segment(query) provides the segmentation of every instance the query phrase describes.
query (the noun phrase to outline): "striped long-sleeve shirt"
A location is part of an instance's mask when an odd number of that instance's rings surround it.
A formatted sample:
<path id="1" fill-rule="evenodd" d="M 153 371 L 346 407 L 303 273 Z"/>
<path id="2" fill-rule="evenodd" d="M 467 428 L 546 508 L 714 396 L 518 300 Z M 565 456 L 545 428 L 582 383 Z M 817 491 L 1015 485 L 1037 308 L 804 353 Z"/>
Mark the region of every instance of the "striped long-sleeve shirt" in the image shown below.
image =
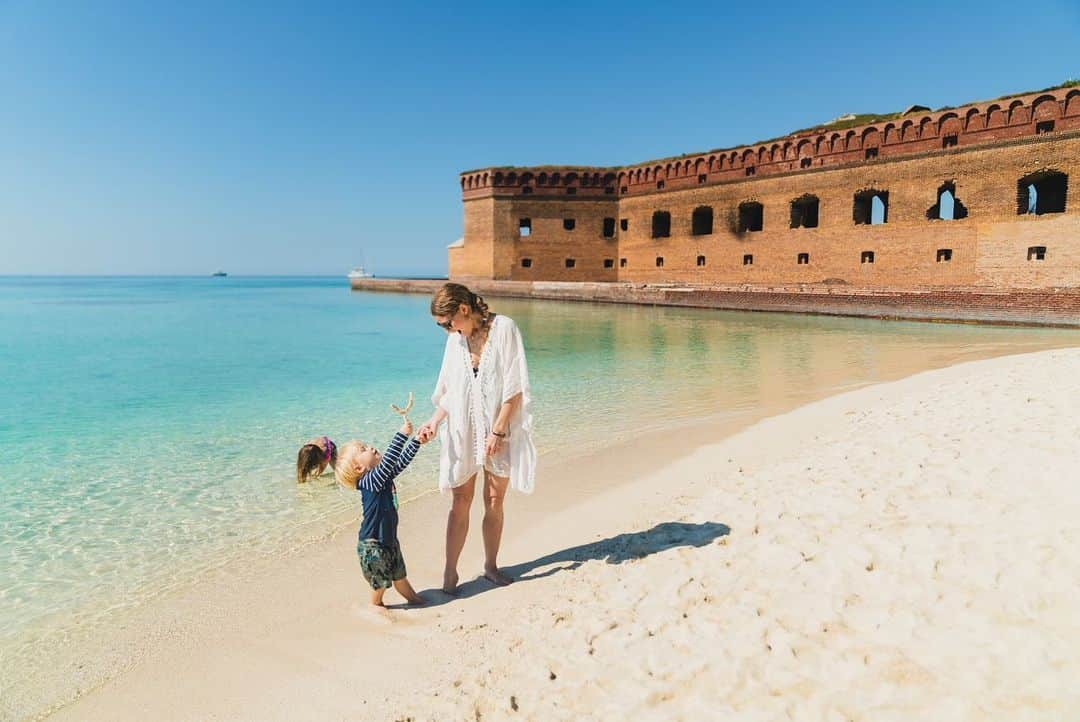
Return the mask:
<path id="1" fill-rule="evenodd" d="M 380 461 L 379 465 L 362 475 L 357 481 L 357 489 L 362 495 L 363 517 L 359 534 L 360 540 L 371 539 L 389 545 L 397 542 L 398 513 L 394 501 L 394 480 L 410 463 L 420 447 L 419 442 L 415 439 L 410 440 L 400 432 L 394 435 Z"/>

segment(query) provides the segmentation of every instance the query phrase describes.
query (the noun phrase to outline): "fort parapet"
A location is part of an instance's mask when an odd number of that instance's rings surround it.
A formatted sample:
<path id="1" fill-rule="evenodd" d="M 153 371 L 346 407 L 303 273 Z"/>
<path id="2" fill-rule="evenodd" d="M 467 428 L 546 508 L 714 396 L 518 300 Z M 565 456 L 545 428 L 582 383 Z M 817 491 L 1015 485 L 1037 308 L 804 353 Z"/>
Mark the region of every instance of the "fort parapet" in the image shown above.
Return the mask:
<path id="1" fill-rule="evenodd" d="M 1080 169 L 1080 87 L 1062 87 L 932 112 L 918 105 L 891 116 L 853 117 L 763 143 L 611 168 L 561 166 L 485 168 L 460 174 L 464 212 L 464 238 L 449 249 L 449 277 L 456 280 L 558 281 L 686 284 L 690 286 L 849 286 L 867 289 L 1060 289 L 1072 294 L 1080 289 L 1080 209 L 1069 197 L 1069 181 Z"/>

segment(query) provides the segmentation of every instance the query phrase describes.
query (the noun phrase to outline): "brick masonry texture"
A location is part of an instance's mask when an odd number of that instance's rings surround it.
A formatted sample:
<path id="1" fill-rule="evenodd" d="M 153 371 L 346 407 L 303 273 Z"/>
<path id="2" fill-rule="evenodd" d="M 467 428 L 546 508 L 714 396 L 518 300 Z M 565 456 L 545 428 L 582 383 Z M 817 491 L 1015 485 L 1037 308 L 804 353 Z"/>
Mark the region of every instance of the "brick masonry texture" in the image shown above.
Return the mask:
<path id="1" fill-rule="evenodd" d="M 954 321 L 1080 328 L 1080 289 L 1019 289 L 997 290 L 976 288 L 958 289 L 891 289 L 826 286 L 694 286 L 678 284 L 639 284 L 612 282 L 535 282 L 474 279 L 469 282 L 470 288 L 482 296 L 687 307 L 905 319 L 933 321 Z M 432 294 L 446 281 L 438 279 L 427 280 L 366 278 L 351 280 L 353 290 Z"/>
<path id="2" fill-rule="evenodd" d="M 474 285 L 480 281 L 571 282 L 612 286 L 609 300 L 734 308 L 1039 323 L 1075 320 L 1080 286 L 1080 209 L 1071 186 L 1080 168 L 1080 88 L 1061 88 L 935 112 L 916 108 L 892 120 L 832 132 L 826 127 L 761 144 L 618 168 L 552 167 L 484 169 L 461 174 L 465 222 L 464 244 L 449 249 L 449 277 Z M 1059 173 L 1067 179 L 1064 211 L 1036 214 L 1020 213 L 1029 175 Z M 886 223 L 856 224 L 856 195 L 867 191 L 887 193 Z M 931 218 L 941 189 L 949 187 L 968 214 L 954 221 Z M 792 201 L 809 197 L 817 203 L 818 227 L 792 228 Z M 740 227 L 740 206 L 761 204 L 761 231 Z M 670 236 L 653 237 L 653 217 L 656 212 L 670 213 Z M 692 228 L 694 209 L 711 209 L 713 227 Z M 678 284 L 684 288 L 659 291 L 654 284 Z M 527 218 L 529 234 L 520 231 Z"/>

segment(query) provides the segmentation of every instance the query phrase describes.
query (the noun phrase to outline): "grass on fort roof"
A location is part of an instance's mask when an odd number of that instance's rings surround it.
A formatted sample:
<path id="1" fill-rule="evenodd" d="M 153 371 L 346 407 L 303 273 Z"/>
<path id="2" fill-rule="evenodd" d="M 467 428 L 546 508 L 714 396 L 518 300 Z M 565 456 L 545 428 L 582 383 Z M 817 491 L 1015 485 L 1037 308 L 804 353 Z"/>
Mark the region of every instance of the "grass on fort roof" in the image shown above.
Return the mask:
<path id="1" fill-rule="evenodd" d="M 462 175 L 493 168 L 506 171 L 615 171 L 623 169 L 635 168 L 644 164 L 661 163 L 715 153 L 729 152 L 736 149 L 767 144 L 791 139 L 797 136 L 845 130 L 854 127 L 903 118 L 903 111 L 890 113 L 878 114 L 871 113 L 856 114 L 851 118 L 826 124 L 822 124 L 793 131 L 785 135 L 726 148 L 716 148 L 701 152 L 693 152 L 636 163 L 617 166 L 579 166 L 557 165 L 529 166 L 489 166 L 472 170 L 462 171 Z M 1080 79 L 1070 78 L 1059 84 L 1040 89 L 1010 93 L 993 99 L 995 101 L 1067 88 L 1080 87 Z M 936 113 L 990 101 L 975 101 L 959 106 L 943 106 L 927 112 Z"/>

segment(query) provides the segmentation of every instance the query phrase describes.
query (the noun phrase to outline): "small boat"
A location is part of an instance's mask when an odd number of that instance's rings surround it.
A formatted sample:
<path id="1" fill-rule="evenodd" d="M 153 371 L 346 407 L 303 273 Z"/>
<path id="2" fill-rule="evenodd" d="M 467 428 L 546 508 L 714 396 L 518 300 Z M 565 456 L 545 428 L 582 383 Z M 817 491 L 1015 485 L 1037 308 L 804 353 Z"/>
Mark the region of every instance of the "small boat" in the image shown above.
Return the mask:
<path id="1" fill-rule="evenodd" d="M 351 270 L 348 274 L 348 279 L 374 278 L 374 274 L 366 271 L 363 265 L 358 265 Z"/>
<path id="2" fill-rule="evenodd" d="M 211 274 L 212 277 L 226 277 L 227 273 L 221 270 L 219 270 Z"/>

